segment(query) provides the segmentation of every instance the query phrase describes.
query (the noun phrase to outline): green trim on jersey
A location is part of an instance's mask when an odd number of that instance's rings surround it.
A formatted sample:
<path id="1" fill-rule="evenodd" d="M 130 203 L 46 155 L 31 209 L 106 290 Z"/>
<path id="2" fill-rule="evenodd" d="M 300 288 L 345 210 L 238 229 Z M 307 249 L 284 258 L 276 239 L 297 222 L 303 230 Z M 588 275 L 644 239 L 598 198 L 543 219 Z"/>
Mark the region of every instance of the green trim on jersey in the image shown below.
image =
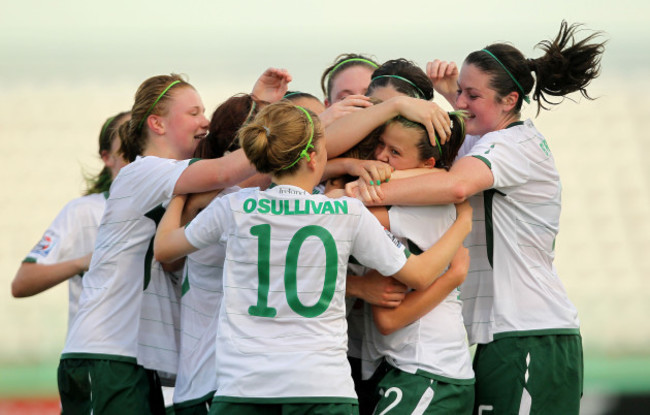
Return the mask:
<path id="1" fill-rule="evenodd" d="M 116 355 L 109 354 L 105 354 L 85 353 L 74 352 L 72 353 L 62 353 L 60 360 L 74 359 L 97 360 L 107 360 L 128 363 L 132 364 L 137 365 L 137 360 L 135 357 Z"/>
<path id="2" fill-rule="evenodd" d="M 407 239 L 407 243 L 408 251 L 413 254 L 418 255 L 422 254 L 424 251 L 412 241 L 409 239 Z"/>
<path id="3" fill-rule="evenodd" d="M 107 201 L 109 198 L 109 191 L 107 190 L 103 192 L 102 193 L 102 194 Z"/>
<path id="4" fill-rule="evenodd" d="M 215 391 L 210 391 L 210 392 L 201 397 L 173 404 L 174 409 L 180 409 L 192 407 L 198 404 L 207 403 L 211 403 L 214 395 Z"/>
<path id="5" fill-rule="evenodd" d="M 26 263 L 37 263 L 37 260 L 35 258 L 29 257 L 27 257 L 21 262 Z"/>
<path id="6" fill-rule="evenodd" d="M 358 400 L 355 398 L 341 397 L 321 397 L 317 396 L 313 397 L 276 397 L 264 398 L 244 397 L 222 396 L 216 395 L 213 400 L 213 403 L 221 402 L 255 404 L 299 404 L 340 403 L 358 405 Z"/>
<path id="7" fill-rule="evenodd" d="M 499 194 L 505 197 L 504 193 L 496 189 L 488 189 L 483 192 L 484 200 L 484 211 L 485 223 L 486 243 L 487 255 L 489 263 L 491 268 L 493 268 L 494 236 L 493 220 L 492 216 L 493 198 L 495 194 Z"/>
<path id="8" fill-rule="evenodd" d="M 471 385 L 475 384 L 475 378 L 467 379 L 461 379 L 451 378 L 435 374 L 421 369 L 417 369 L 415 375 L 417 375 L 438 381 L 450 384 L 459 385 Z"/>
<path id="9" fill-rule="evenodd" d="M 188 164 L 188 166 L 194 164 L 194 163 L 199 161 L 203 159 L 200 158 L 194 158 L 190 159 L 190 160 Z"/>
<path id="10" fill-rule="evenodd" d="M 486 164 L 488 168 L 492 169 L 491 168 L 491 162 L 487 159 L 484 157 L 477 155 L 470 156 L 480 160 Z"/>
<path id="11" fill-rule="evenodd" d="M 151 279 L 151 269 L 154 252 L 153 253 L 153 248 L 155 235 L 151 239 L 145 256 L 144 267 L 144 278 L 143 291 L 147 289 Z M 155 226 L 156 230 L 165 212 L 165 207 L 164 209 L 162 204 L 147 212 L 144 216 L 154 221 Z"/>
<path id="12" fill-rule="evenodd" d="M 553 329 L 549 329 L 529 330 L 495 333 L 493 336 L 493 340 L 497 340 L 505 338 L 518 337 L 547 336 L 545 335 L 580 335 L 580 328 L 555 328 Z"/>
<path id="13" fill-rule="evenodd" d="M 517 126 L 524 125 L 524 121 L 516 121 L 511 123 L 507 126 L 504 128 L 506 129 Z"/>

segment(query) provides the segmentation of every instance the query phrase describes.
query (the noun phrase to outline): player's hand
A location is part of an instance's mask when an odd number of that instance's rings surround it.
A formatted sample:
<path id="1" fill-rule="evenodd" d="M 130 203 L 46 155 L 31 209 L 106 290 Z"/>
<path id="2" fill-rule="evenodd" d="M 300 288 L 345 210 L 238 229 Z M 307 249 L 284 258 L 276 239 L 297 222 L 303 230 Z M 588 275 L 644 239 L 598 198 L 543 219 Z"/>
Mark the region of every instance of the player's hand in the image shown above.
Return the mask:
<path id="1" fill-rule="evenodd" d="M 438 59 L 427 63 L 426 70 L 427 75 L 432 82 L 435 91 L 442 95 L 455 107 L 455 98 L 458 87 L 457 81 L 459 73 L 456 63 L 452 61 L 453 62 L 442 61 Z"/>
<path id="2" fill-rule="evenodd" d="M 409 120 L 419 123 L 425 126 L 431 143 L 435 148 L 436 144 L 435 135 L 437 133 L 441 145 L 446 143 L 451 135 L 451 121 L 448 113 L 435 103 L 420 99 L 403 96 L 397 98 L 398 109 L 400 114 Z"/>
<path id="3" fill-rule="evenodd" d="M 333 104 L 318 116 L 323 127 L 324 128 L 336 120 L 349 114 L 374 105 L 370 102 L 370 98 L 363 95 L 348 95 L 345 99 Z"/>
<path id="4" fill-rule="evenodd" d="M 354 296 L 362 299 L 370 304 L 379 306 L 393 308 L 399 306 L 403 300 L 408 289 L 405 285 L 393 278 L 384 276 L 373 270 L 363 276 L 359 277 L 355 277 L 357 284 Z"/>
<path id="5" fill-rule="evenodd" d="M 352 176 L 357 177 L 369 184 L 378 185 L 384 182 L 388 182 L 394 169 L 387 163 L 375 160 L 356 160 L 350 164 L 347 173 Z"/>
<path id="6" fill-rule="evenodd" d="M 251 94 L 259 100 L 271 103 L 278 101 L 284 97 L 288 89 L 288 84 L 292 81 L 292 77 L 286 69 L 268 68 L 258 79 L 255 84 Z"/>
<path id="7" fill-rule="evenodd" d="M 362 179 L 357 180 L 346 184 L 346 194 L 347 196 L 356 198 L 362 201 L 366 206 L 381 205 L 384 198 L 384 195 L 381 189 L 381 186 L 371 185 L 366 181 Z"/>

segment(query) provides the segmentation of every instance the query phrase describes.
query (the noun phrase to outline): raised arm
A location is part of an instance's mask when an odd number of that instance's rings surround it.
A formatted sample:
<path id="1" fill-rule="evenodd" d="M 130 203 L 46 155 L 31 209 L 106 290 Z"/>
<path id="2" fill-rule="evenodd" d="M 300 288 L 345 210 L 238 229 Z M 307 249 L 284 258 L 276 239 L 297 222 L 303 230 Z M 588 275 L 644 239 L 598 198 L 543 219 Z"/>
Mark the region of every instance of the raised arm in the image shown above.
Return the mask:
<path id="1" fill-rule="evenodd" d="M 292 81 L 292 77 L 286 69 L 268 68 L 258 79 L 254 85 L 251 95 L 252 95 L 259 100 L 271 103 L 278 101 L 285 95 L 288 89 L 288 84 Z"/>
<path id="2" fill-rule="evenodd" d="M 220 158 L 200 160 L 192 164 L 185 169 L 177 181 L 174 190 L 174 194 L 178 194 L 199 193 L 217 189 L 221 189 L 235 185 L 250 177 L 255 173 L 255 169 L 246 157 L 243 150 L 239 149 Z"/>
<path id="3" fill-rule="evenodd" d="M 373 305 L 372 309 L 375 324 L 382 335 L 387 335 L 408 325 L 421 318 L 432 310 L 438 305 L 455 289 L 464 282 L 469 266 L 469 254 L 467 249 L 461 246 L 452 259 L 449 269 L 426 289 L 407 293 L 403 301 L 395 308 L 390 308 Z"/>
<path id="4" fill-rule="evenodd" d="M 381 124 L 399 115 L 403 116 L 410 120 L 423 124 L 431 137 L 437 130 L 443 144 L 450 135 L 450 120 L 448 114 L 435 103 L 419 99 L 402 96 L 398 96 L 360 111 L 353 112 L 335 121 L 324 129 L 327 140 L 327 150 L 329 159 L 336 157 L 355 145 Z"/>
<path id="5" fill-rule="evenodd" d="M 12 296 L 17 298 L 32 296 L 38 294 L 88 270 L 92 254 L 92 252 L 82 257 L 54 264 L 41 264 L 30 262 L 23 262 L 19 268 L 12 282 L 11 287 Z"/>

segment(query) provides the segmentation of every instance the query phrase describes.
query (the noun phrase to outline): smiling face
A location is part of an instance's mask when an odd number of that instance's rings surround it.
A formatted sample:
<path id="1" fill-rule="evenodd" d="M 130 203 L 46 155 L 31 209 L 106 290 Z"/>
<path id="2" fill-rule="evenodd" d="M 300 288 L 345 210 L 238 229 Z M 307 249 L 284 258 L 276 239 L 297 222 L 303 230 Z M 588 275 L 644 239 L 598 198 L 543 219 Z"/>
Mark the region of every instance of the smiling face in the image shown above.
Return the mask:
<path id="1" fill-rule="evenodd" d="M 399 122 L 391 122 L 386 127 L 379 139 L 379 143 L 375 150 L 375 159 L 387 163 L 397 170 L 401 170 L 422 167 L 431 167 L 431 160 L 421 160 L 417 146 L 422 138 L 422 132 L 415 128 L 407 128 Z M 436 160 L 433 160 L 434 165 Z"/>
<path id="2" fill-rule="evenodd" d="M 472 135 L 477 135 L 481 136 L 489 132 L 499 130 L 505 128 L 512 120 L 513 115 L 511 111 L 513 106 L 498 96 L 495 90 L 490 87 L 491 77 L 490 75 L 482 71 L 474 65 L 465 63 L 462 67 L 458 79 L 458 85 L 456 105 L 458 109 L 469 111 L 469 116 L 466 122 L 466 133 Z"/>
<path id="3" fill-rule="evenodd" d="M 186 159 L 191 158 L 193 154 L 199 139 L 204 138 L 207 133 L 209 125 L 209 121 L 204 114 L 205 109 L 198 92 L 189 86 L 176 88 L 170 92 L 172 98 L 168 104 L 166 114 L 161 116 L 162 123 L 169 147 L 173 153 L 171 158 L 182 159 Z"/>
<path id="4" fill-rule="evenodd" d="M 364 95 L 370 83 L 373 71 L 374 70 L 364 65 L 354 65 L 338 71 L 334 75 L 333 83 L 329 95 L 331 102 L 327 99 L 325 104 L 328 107 L 333 104 L 342 100 L 350 95 Z"/>

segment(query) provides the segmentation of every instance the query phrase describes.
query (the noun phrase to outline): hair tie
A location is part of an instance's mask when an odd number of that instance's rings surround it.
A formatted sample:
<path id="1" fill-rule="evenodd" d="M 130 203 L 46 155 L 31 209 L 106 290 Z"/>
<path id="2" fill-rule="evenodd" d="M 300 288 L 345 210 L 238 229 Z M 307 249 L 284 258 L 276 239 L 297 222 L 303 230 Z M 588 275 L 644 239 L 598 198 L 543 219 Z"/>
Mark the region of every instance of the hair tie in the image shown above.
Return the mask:
<path id="1" fill-rule="evenodd" d="M 140 122 L 138 126 L 138 131 L 140 131 L 142 127 L 144 122 L 150 114 L 155 106 L 159 101 L 167 92 L 171 87 L 181 82 L 180 80 L 176 80 L 168 85 L 161 93 L 150 107 Z"/>
<path id="2" fill-rule="evenodd" d="M 311 126 L 311 131 L 309 139 L 307 144 L 303 150 L 300 153 L 299 157 L 293 162 L 287 166 L 280 169 L 280 170 L 284 170 L 288 169 L 292 167 L 300 161 L 303 157 L 307 159 L 307 162 L 311 160 L 307 150 L 314 148 L 312 141 L 314 134 L 314 124 L 311 116 L 308 111 L 304 108 L 300 106 L 295 106 L 300 110 L 305 113 Z"/>
<path id="3" fill-rule="evenodd" d="M 271 134 L 270 130 L 267 126 L 263 125 L 262 127 L 264 130 L 267 136 L 270 136 Z"/>
<path id="4" fill-rule="evenodd" d="M 367 59 L 361 58 L 350 58 L 342 61 L 337 64 L 330 70 L 328 75 L 328 79 L 343 65 L 346 63 L 353 62 L 363 62 L 376 69 L 380 66 L 379 65 Z"/>
<path id="5" fill-rule="evenodd" d="M 519 89 L 523 95 L 523 100 L 530 104 L 530 99 L 528 95 L 527 96 L 523 88 L 513 75 L 499 59 L 492 53 L 486 49 L 481 50 L 487 53 L 502 67 L 509 76 Z"/>
<path id="6" fill-rule="evenodd" d="M 414 83 L 408 79 L 397 75 L 389 74 L 385 74 L 387 75 L 379 75 L 375 77 L 372 78 L 371 81 L 372 82 L 377 79 L 384 78 L 393 78 L 401 80 L 409 84 L 414 88 L 415 88 L 418 93 L 420 98 L 424 99 L 425 95 L 421 89 Z"/>

